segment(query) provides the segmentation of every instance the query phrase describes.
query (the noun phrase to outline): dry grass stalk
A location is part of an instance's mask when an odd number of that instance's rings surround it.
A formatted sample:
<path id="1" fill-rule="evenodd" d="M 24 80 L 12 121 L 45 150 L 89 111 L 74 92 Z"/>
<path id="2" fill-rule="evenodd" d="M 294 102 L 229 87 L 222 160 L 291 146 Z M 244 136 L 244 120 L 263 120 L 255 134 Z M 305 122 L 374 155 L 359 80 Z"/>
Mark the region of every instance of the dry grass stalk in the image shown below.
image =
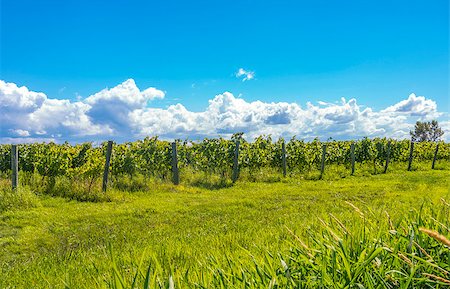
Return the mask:
<path id="1" fill-rule="evenodd" d="M 440 198 L 441 202 L 445 205 L 449 207 L 450 207 L 450 203 L 447 202 L 444 198 Z"/>
<path id="2" fill-rule="evenodd" d="M 319 220 L 322 224 L 329 232 L 336 241 L 339 241 L 343 239 L 341 238 L 335 233 L 334 232 L 325 221 L 324 221 L 320 218 L 318 218 Z"/>
<path id="3" fill-rule="evenodd" d="M 391 218 L 388 212 L 386 210 L 385 213 L 387 216 L 389 224 L 390 230 L 395 230 L 395 229 L 391 220 Z"/>
<path id="4" fill-rule="evenodd" d="M 398 256 L 404 261 L 411 267 L 413 266 L 413 264 L 411 260 L 400 252 L 399 251 Z"/>
<path id="5" fill-rule="evenodd" d="M 435 231 L 424 228 L 419 228 L 420 231 L 424 233 L 438 241 L 449 247 L 450 247 L 450 240 L 449 240 L 444 236 Z"/>
<path id="6" fill-rule="evenodd" d="M 314 254 L 313 256 L 310 252 L 309 253 L 310 249 L 296 234 L 286 226 L 285 227 L 292 236 L 294 236 L 294 237 L 300 244 L 303 248 L 307 250 L 307 255 L 311 258 L 313 259 L 314 258 Z"/>
<path id="7" fill-rule="evenodd" d="M 449 232 L 450 232 L 450 228 L 445 225 L 434 218 L 432 217 L 430 217 L 431 219 L 445 229 Z"/>
<path id="8" fill-rule="evenodd" d="M 444 278 L 431 274 L 427 273 L 423 273 L 424 276 L 428 277 L 441 282 L 446 284 L 450 285 L 450 280 L 448 280 Z"/>
<path id="9" fill-rule="evenodd" d="M 413 242 L 424 254 L 430 258 L 428 261 L 430 264 L 432 266 L 440 271 L 446 275 L 449 275 L 450 273 L 444 269 L 440 267 L 434 263 L 434 259 L 416 242 L 414 240 Z M 385 249 L 388 249 L 388 251 L 393 252 L 393 250 L 387 247 L 386 246 L 388 245 L 384 244 L 385 245 Z"/>
<path id="10" fill-rule="evenodd" d="M 431 265 L 435 268 L 440 271 L 447 276 L 449 276 L 450 273 L 444 269 L 437 265 L 433 263 L 434 261 L 435 260 L 431 260 L 429 261 Z"/>
<path id="11" fill-rule="evenodd" d="M 404 234 L 407 235 L 408 235 L 408 230 L 402 225 L 401 224 L 401 229 L 402 229 Z"/>
<path id="12" fill-rule="evenodd" d="M 391 248 L 390 248 L 388 244 L 384 243 L 383 244 L 383 248 L 389 252 L 391 253 L 395 251 Z"/>
<path id="13" fill-rule="evenodd" d="M 364 217 L 364 213 L 357 207 L 353 204 L 351 202 L 345 201 L 345 203 L 346 203 L 350 206 L 357 212 L 359 213 L 361 217 Z"/>
<path id="14" fill-rule="evenodd" d="M 426 251 L 426 250 L 421 247 L 417 242 L 413 241 L 413 244 L 417 247 L 418 247 L 421 252 L 426 255 L 429 259 L 433 260 L 433 259 Z"/>
<path id="15" fill-rule="evenodd" d="M 389 281 L 391 281 L 396 287 L 398 285 L 398 281 L 394 279 L 391 275 L 387 274 L 389 275 L 386 276 Z"/>
<path id="16" fill-rule="evenodd" d="M 448 276 L 449 276 L 450 273 L 444 269 L 440 267 L 437 265 L 436 265 L 435 269 L 436 268 L 443 273 Z"/>
<path id="17" fill-rule="evenodd" d="M 344 231 L 346 235 L 347 234 L 351 236 L 351 234 L 347 229 L 343 223 L 336 217 L 333 214 L 329 213 L 329 214 L 337 223 Z"/>

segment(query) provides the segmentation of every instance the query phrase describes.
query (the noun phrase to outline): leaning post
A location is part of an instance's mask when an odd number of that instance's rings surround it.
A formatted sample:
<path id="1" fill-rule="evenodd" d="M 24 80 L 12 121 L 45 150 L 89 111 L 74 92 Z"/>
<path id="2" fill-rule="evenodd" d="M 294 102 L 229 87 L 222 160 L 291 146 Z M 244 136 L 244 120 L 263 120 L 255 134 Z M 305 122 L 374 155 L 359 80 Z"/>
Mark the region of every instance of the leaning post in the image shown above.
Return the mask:
<path id="1" fill-rule="evenodd" d="M 236 144 L 235 147 L 234 157 L 233 164 L 233 170 L 232 181 L 233 183 L 237 181 L 239 174 L 239 165 L 238 161 L 239 157 L 239 149 L 240 143 L 238 139 L 235 144 Z"/>
<path id="2" fill-rule="evenodd" d="M 391 142 L 389 141 L 387 145 L 386 159 L 385 163 L 384 172 L 385 173 L 387 172 L 390 159 L 390 158 Z"/>
<path id="3" fill-rule="evenodd" d="M 102 191 L 106 193 L 108 181 L 108 177 L 110 165 L 111 158 L 112 152 L 113 141 L 108 141 L 107 146 L 106 154 L 106 158 L 103 176 L 102 187 Z"/>
<path id="4" fill-rule="evenodd" d="M 413 156 L 414 146 L 414 141 L 411 141 L 410 144 L 409 160 L 408 161 L 408 171 L 411 171 L 412 165 Z"/>
<path id="5" fill-rule="evenodd" d="M 326 150 L 326 145 L 325 143 L 322 147 L 322 153 L 321 166 L 321 170 L 320 179 L 322 179 L 324 171 L 325 166 Z"/>
<path id="6" fill-rule="evenodd" d="M 172 142 L 172 181 L 174 185 L 178 185 L 180 181 L 179 176 L 178 160 L 177 153 L 177 146 L 176 142 Z"/>
<path id="7" fill-rule="evenodd" d="M 355 145 L 354 141 L 351 145 L 350 154 L 351 152 L 351 175 L 354 175 L 355 169 Z"/>
<path id="8" fill-rule="evenodd" d="M 434 169 L 435 167 L 435 163 L 437 159 L 437 157 L 439 146 L 439 142 L 438 144 L 437 142 L 436 147 L 432 163 L 432 167 L 430 168 Z"/>
<path id="9" fill-rule="evenodd" d="M 15 190 L 17 189 L 18 185 L 18 149 L 17 145 L 12 145 L 11 148 L 11 160 L 12 178 L 12 189 Z"/>
<path id="10" fill-rule="evenodd" d="M 286 148 L 284 140 L 282 143 L 282 165 L 283 173 L 283 177 L 286 177 L 287 172 L 286 157 Z"/>

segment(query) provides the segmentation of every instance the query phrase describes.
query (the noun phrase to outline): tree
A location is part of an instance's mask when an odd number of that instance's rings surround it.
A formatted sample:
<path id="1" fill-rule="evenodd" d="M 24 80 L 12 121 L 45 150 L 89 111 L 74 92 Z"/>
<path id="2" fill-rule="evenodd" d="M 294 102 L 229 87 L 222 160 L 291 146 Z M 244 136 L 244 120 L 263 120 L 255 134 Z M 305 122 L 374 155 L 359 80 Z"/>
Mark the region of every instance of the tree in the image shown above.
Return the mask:
<path id="1" fill-rule="evenodd" d="M 439 126 L 437 121 L 435 120 L 430 121 L 432 122 L 425 122 L 417 121 L 415 125 L 414 131 L 410 131 L 410 136 L 411 134 L 412 141 L 416 141 L 420 142 L 427 141 L 432 141 L 434 142 L 439 140 L 444 133 L 444 132 Z"/>

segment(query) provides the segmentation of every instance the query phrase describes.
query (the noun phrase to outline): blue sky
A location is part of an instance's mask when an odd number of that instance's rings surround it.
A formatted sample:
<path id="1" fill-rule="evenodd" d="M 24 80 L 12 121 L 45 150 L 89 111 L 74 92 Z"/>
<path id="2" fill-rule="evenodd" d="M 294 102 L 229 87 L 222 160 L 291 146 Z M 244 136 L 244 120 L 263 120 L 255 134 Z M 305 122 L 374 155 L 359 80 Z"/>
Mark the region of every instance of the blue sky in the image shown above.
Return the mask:
<path id="1" fill-rule="evenodd" d="M 379 111 L 407 99 L 411 92 L 436 102 L 437 111 L 447 113 L 449 108 L 449 1 L 266 1 L 41 1 L 1 0 L 1 80 L 26 87 L 31 91 L 43 92 L 48 98 L 75 101 L 86 98 L 105 88 L 112 88 L 131 78 L 141 90 L 154 86 L 165 93 L 163 98 L 154 98 L 143 106 L 165 109 L 180 102 L 190 112 L 204 112 L 213 98 L 227 92 L 250 103 L 258 100 L 265 103 L 278 102 L 297 103 L 303 107 L 309 102 L 341 103 L 341 98 L 356 99 L 361 109 L 368 108 Z M 241 68 L 254 73 L 254 78 L 247 81 L 236 77 L 236 72 Z"/>

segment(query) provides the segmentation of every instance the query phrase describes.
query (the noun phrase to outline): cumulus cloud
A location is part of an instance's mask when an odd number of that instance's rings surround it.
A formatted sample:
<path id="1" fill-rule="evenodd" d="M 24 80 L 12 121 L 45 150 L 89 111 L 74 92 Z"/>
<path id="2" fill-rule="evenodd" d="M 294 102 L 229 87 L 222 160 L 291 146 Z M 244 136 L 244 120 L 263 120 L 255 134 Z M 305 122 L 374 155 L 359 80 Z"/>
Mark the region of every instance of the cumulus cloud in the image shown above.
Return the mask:
<path id="1" fill-rule="evenodd" d="M 401 101 L 394 105 L 390 106 L 381 112 L 388 113 L 401 113 L 408 114 L 412 116 L 425 117 L 437 117 L 440 115 L 437 111 L 437 106 L 436 102 L 430 99 L 427 99 L 423 96 L 417 96 L 413 93 L 409 95 L 408 99 Z"/>
<path id="2" fill-rule="evenodd" d="M 17 129 L 15 130 L 13 129 L 8 130 L 13 134 L 14 134 L 20 137 L 26 137 L 30 136 L 30 134 L 27 130 Z"/>
<path id="3" fill-rule="evenodd" d="M 255 72 L 251 71 L 248 71 L 242 68 L 239 68 L 237 72 L 235 74 L 236 77 L 242 79 L 243 82 L 246 81 L 254 79 L 255 76 Z"/>
<path id="4" fill-rule="evenodd" d="M 0 82 L 0 122 L 1 142 L 14 142 L 40 140 L 73 141 L 114 139 L 119 141 L 130 140 L 157 135 L 165 139 L 184 138 L 197 139 L 205 137 L 229 136 L 236 132 L 244 132 L 248 140 L 262 134 L 270 134 L 275 137 L 281 136 L 287 138 L 294 136 L 305 139 L 319 138 L 352 139 L 364 137 L 381 137 L 408 138 L 410 130 L 418 119 L 428 119 L 438 117 L 444 130 L 446 139 L 450 140 L 450 122 L 447 114 L 439 112 L 435 102 L 422 96 L 411 95 L 406 99 L 379 111 L 361 106 L 356 99 L 343 99 L 338 103 L 306 103 L 305 107 L 296 103 L 278 102 L 247 101 L 228 92 L 217 95 L 210 100 L 205 110 L 194 113 L 181 104 L 172 105 L 165 109 L 151 107 L 151 100 L 164 98 L 165 92 L 155 88 L 139 90 L 132 78 L 110 89 L 105 89 L 84 99 L 73 102 L 68 100 L 48 98 L 45 94 L 28 90 L 13 83 Z"/>
<path id="5" fill-rule="evenodd" d="M 129 79 L 110 89 L 105 89 L 85 99 L 85 104 L 90 106 L 86 113 L 90 118 L 95 120 L 98 123 L 109 127 L 117 133 L 127 133 L 131 129 L 129 125 L 130 115 L 133 111 L 145 108 L 149 101 L 156 99 L 163 99 L 166 94 L 162 91 L 152 87 L 146 89 L 140 92 L 133 79 Z"/>
<path id="6" fill-rule="evenodd" d="M 409 131 L 413 126 L 416 119 L 413 114 L 376 112 L 369 108 L 362 108 L 355 99 L 346 100 L 342 98 L 340 104 L 321 103 L 317 105 L 308 102 L 304 109 L 299 104 L 282 102 L 274 103 L 267 103 L 259 101 L 248 102 L 228 92 L 214 96 L 204 112 L 190 112 L 181 104 L 170 106 L 167 110 L 150 108 L 136 111 L 132 114 L 132 124 L 138 137 L 156 134 L 166 138 L 200 138 L 206 136 L 228 136 L 236 132 L 243 132 L 250 139 L 262 134 L 271 134 L 275 136 L 291 137 L 295 135 L 302 138 L 310 139 L 317 137 L 324 139 L 331 137 L 339 139 L 360 138 L 365 136 L 374 137 L 384 137 L 405 138 L 409 137 Z M 436 113 L 435 109 L 429 113 Z"/>
<path id="7" fill-rule="evenodd" d="M 109 127 L 93 123 L 86 113 L 91 107 L 87 104 L 79 102 L 72 103 L 68 100 L 50 99 L 43 93 L 34 92 L 25 87 L 19 87 L 13 83 L 7 83 L 0 80 L 0 142 L 10 142 L 11 138 L 19 137 L 24 139 L 24 141 L 31 141 L 36 138 L 41 140 L 52 139 L 57 135 L 62 139 L 72 139 L 78 136 L 91 136 L 111 132 Z"/>
<path id="8" fill-rule="evenodd" d="M 122 83 L 110 89 L 104 89 L 101 91 L 90 96 L 86 99 L 86 103 L 93 105 L 100 104 L 107 105 L 113 103 L 117 103 L 125 106 L 129 109 L 135 109 L 140 108 L 146 105 L 148 101 L 156 99 L 160 99 L 164 98 L 165 94 L 164 92 L 155 88 L 151 87 L 142 91 L 137 87 L 133 79 L 128 79 Z"/>
<path id="9" fill-rule="evenodd" d="M 14 111 L 30 112 L 35 110 L 41 106 L 47 98 L 45 94 L 36 92 L 30 91 L 24 86 L 20 87 L 13 83 L 7 83 L 0 80 L 0 110 L 5 111 L 16 112 Z M 3 118 L 7 114 L 2 114 Z"/>

